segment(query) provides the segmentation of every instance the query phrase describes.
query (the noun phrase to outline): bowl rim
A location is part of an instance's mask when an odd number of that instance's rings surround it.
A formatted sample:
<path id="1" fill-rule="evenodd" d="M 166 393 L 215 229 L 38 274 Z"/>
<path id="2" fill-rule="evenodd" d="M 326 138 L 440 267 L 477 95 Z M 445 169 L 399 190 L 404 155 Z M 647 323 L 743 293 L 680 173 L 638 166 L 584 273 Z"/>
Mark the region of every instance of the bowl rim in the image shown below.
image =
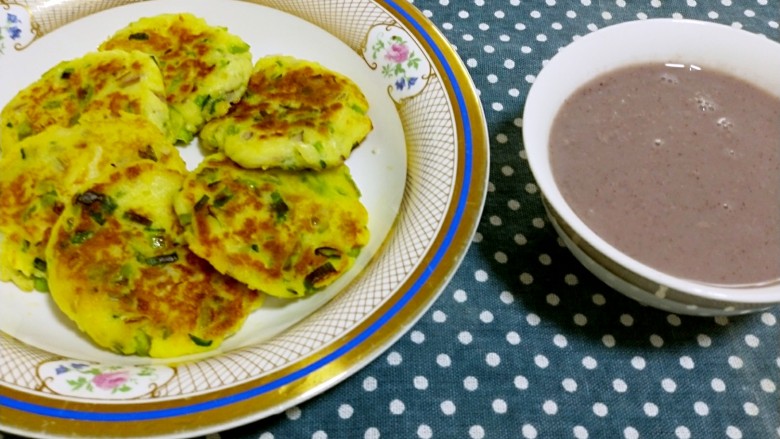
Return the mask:
<path id="1" fill-rule="evenodd" d="M 523 113 L 523 142 L 530 168 L 544 198 L 562 219 L 581 237 L 603 255 L 626 269 L 667 287 L 707 300 L 762 305 L 780 302 L 780 280 L 758 285 L 719 285 L 673 276 L 642 263 L 618 250 L 595 233 L 574 213 L 559 191 L 549 166 L 548 141 L 550 128 L 563 100 L 582 84 L 604 72 L 645 61 L 656 61 L 680 56 L 680 40 L 688 45 L 683 36 L 695 32 L 699 40 L 711 40 L 712 44 L 727 42 L 727 52 L 716 56 L 718 63 L 731 54 L 740 60 L 765 54 L 759 59 L 765 67 L 764 75 L 750 75 L 747 69 L 735 72 L 728 68 L 730 74 L 754 83 L 776 94 L 780 87 L 774 88 L 775 80 L 767 78 L 770 73 L 780 71 L 780 43 L 765 36 L 717 23 L 686 19 L 665 18 L 630 21 L 608 26 L 581 37 L 564 47 L 546 63 L 529 90 Z M 563 86 L 559 81 L 561 75 L 569 75 L 577 60 L 581 61 L 585 53 L 589 62 L 575 73 L 579 80 L 572 80 Z M 656 43 L 656 46 L 641 46 L 642 54 L 627 54 L 639 47 L 636 43 Z M 674 47 L 657 47 L 659 38 L 675 43 Z M 715 63 L 697 60 L 689 61 L 718 68 Z M 622 50 L 618 57 L 612 58 L 615 50 Z M 779 54 L 775 57 L 765 56 L 766 52 Z"/>

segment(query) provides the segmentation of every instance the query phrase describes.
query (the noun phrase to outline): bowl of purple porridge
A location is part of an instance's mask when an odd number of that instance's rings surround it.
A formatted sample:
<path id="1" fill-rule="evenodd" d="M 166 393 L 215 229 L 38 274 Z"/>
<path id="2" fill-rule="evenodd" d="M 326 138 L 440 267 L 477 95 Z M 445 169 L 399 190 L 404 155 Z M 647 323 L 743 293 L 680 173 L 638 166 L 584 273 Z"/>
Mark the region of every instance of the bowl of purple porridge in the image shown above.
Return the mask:
<path id="1" fill-rule="evenodd" d="M 641 303 L 674 313 L 705 316 L 745 314 L 780 304 L 780 74 L 780 44 L 764 36 L 714 23 L 673 19 L 650 19 L 617 24 L 581 37 L 559 51 L 543 68 L 530 89 L 523 115 L 523 140 L 530 167 L 541 192 L 548 217 L 565 244 L 582 264 L 609 286 Z"/>

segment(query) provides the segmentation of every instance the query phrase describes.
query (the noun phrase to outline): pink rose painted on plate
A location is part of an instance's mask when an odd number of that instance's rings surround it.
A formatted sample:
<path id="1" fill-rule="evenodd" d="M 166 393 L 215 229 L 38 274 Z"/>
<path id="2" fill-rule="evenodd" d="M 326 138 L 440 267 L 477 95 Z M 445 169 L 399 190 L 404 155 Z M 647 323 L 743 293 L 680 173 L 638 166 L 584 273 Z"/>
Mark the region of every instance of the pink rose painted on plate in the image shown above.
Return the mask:
<path id="1" fill-rule="evenodd" d="M 409 57 L 409 50 L 408 46 L 404 43 L 392 43 L 385 54 L 385 59 L 397 63 L 402 63 L 406 61 Z"/>
<path id="2" fill-rule="evenodd" d="M 119 371 L 115 372 L 110 372 L 102 373 L 94 377 L 92 381 L 96 387 L 106 390 L 113 390 L 125 384 L 130 379 L 129 373 L 125 371 Z"/>
<path id="3" fill-rule="evenodd" d="M 368 33 L 363 51 L 363 56 L 370 66 L 381 74 L 381 80 L 387 82 L 389 95 L 397 102 L 410 98 L 420 93 L 425 87 L 429 77 L 432 73 L 430 64 L 423 52 L 411 36 L 403 29 L 394 25 L 380 25 L 372 28 Z"/>
<path id="4" fill-rule="evenodd" d="M 57 394 L 75 397 L 118 400 L 119 399 L 132 399 L 146 397 L 154 397 L 157 390 L 163 387 L 175 374 L 175 369 L 162 365 L 142 365 L 132 366 L 104 365 L 96 363 L 64 359 L 42 362 L 38 368 L 38 376 L 43 386 Z"/>

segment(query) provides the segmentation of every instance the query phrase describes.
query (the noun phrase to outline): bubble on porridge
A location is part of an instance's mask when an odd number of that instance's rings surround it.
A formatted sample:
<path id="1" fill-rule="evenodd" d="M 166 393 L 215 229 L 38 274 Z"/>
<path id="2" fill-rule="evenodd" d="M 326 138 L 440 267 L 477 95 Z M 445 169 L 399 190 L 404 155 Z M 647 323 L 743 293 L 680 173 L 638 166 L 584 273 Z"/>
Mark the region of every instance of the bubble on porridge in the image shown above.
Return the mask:
<path id="1" fill-rule="evenodd" d="M 715 102 L 710 98 L 698 92 L 694 97 L 694 101 L 695 101 L 700 111 L 705 112 L 712 112 L 716 110 L 717 106 Z"/>
<path id="2" fill-rule="evenodd" d="M 717 126 L 725 130 L 729 131 L 732 129 L 733 125 L 732 121 L 729 118 L 725 117 L 720 117 L 717 121 Z"/>
<path id="3" fill-rule="evenodd" d="M 675 85 L 679 83 L 679 80 L 677 76 L 673 74 L 667 72 L 660 74 L 660 81 L 663 83 Z"/>

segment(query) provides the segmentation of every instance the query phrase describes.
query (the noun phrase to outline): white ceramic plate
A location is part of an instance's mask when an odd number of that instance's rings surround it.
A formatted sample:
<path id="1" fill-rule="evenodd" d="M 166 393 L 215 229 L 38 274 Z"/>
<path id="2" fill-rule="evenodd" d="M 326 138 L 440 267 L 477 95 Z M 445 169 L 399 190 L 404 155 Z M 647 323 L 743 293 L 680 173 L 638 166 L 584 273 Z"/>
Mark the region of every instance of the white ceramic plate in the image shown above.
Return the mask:
<path id="1" fill-rule="evenodd" d="M 394 342 L 419 318 L 447 283 L 466 251 L 480 215 L 487 185 L 488 151 L 484 117 L 470 78 L 449 44 L 419 12 L 405 2 L 360 0 L 243 2 L 228 0 L 105 1 L 91 2 L 42 0 L 25 2 L 0 2 L 0 106 L 58 61 L 75 58 L 96 49 L 100 42 L 135 19 L 167 12 L 191 12 L 240 36 L 251 45 L 254 59 L 271 54 L 285 54 L 316 61 L 353 79 L 368 97 L 375 129 L 348 161 L 369 212 L 371 239 L 354 268 L 329 289 L 300 301 L 269 300 L 216 353 L 166 362 L 138 357 L 122 357 L 96 347 L 62 316 L 45 293 L 22 293 L 11 284 L 0 284 L 0 429 L 32 436 L 180 437 L 217 431 L 268 416 L 322 392 L 359 369 Z M 190 169 L 203 159 L 196 143 L 181 149 Z"/>

